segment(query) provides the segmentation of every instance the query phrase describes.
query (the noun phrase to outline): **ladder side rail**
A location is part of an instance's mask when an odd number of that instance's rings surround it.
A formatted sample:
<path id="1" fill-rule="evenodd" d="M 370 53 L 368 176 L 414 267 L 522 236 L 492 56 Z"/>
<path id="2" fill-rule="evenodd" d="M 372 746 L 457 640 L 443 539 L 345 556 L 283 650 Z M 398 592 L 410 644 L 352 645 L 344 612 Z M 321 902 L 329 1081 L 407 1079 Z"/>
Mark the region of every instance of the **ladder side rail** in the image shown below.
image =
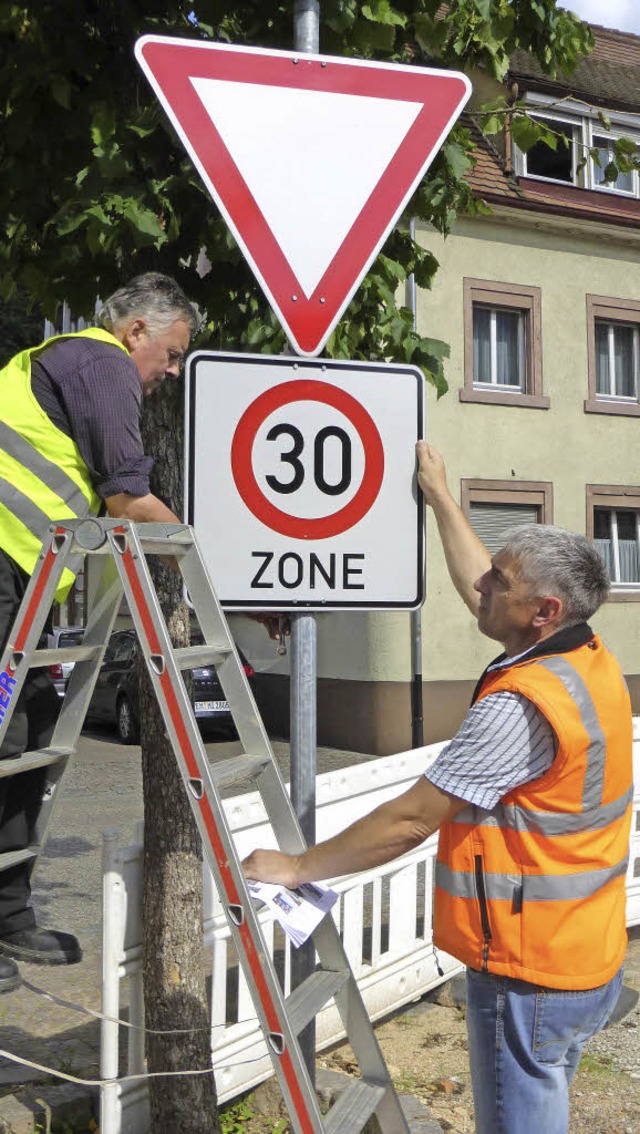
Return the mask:
<path id="1" fill-rule="evenodd" d="M 221 895 L 234 941 L 247 979 L 256 993 L 255 1004 L 267 1041 L 267 1046 L 296 1130 L 300 1134 L 324 1134 L 322 1117 L 296 1038 L 288 1024 L 283 994 L 274 971 L 268 960 L 258 921 L 216 788 L 210 775 L 207 757 L 180 671 L 175 663 L 166 626 L 134 526 L 127 523 L 109 535 L 139 640 L 202 840 Z"/>
<path id="2" fill-rule="evenodd" d="M 348 980 L 334 995 L 335 1003 L 366 1081 L 386 1087 L 386 1091 L 375 1111 L 385 1123 L 381 1129 L 406 1130 L 406 1122 L 366 1009 L 333 919 L 325 918 L 313 935 L 313 941 L 323 968 L 348 974 Z M 271 755 L 271 761 L 260 774 L 257 786 L 280 847 L 292 854 L 305 849 L 306 843 L 276 763 L 273 759 L 270 743 L 234 645 L 234 656 L 228 656 L 216 670 L 234 717 L 234 721 L 246 751 L 256 753 L 260 742 Z M 196 542 L 181 564 L 181 571 L 206 641 L 219 642 L 221 625 L 225 625 L 224 615 Z M 235 708 L 238 703 L 249 704 L 253 712 L 247 723 L 245 717 L 236 718 Z M 258 724 L 260 734 L 257 738 L 251 730 L 254 719 Z M 201 600 L 212 595 L 215 601 L 215 607 Z M 248 723 L 249 735 L 242 735 L 241 726 Z"/>
<path id="3" fill-rule="evenodd" d="M 197 542 L 193 546 L 179 564 L 200 628 L 207 644 L 219 644 L 223 638 L 228 642 L 230 650 L 223 662 L 216 667 L 216 672 L 230 706 L 234 721 L 244 752 L 256 756 L 268 756 L 269 760 L 260 775 L 258 786 L 270 822 L 278 834 L 279 845 L 289 853 L 298 853 L 306 849 L 306 843 L 273 753 L 272 747 L 223 611 Z"/>
<path id="4" fill-rule="evenodd" d="M 312 938 L 325 967 L 338 971 L 344 968 L 348 973 L 348 980 L 334 992 L 334 998 L 344 1029 L 364 1078 L 368 1082 L 387 1087 L 387 1093 L 381 1100 L 376 1109 L 382 1130 L 406 1131 L 406 1121 L 360 990 L 344 950 L 339 932 L 332 917 L 325 917 L 313 933 Z"/>
<path id="5" fill-rule="evenodd" d="M 104 558 L 95 599 L 89 611 L 85 637 L 86 644 L 93 647 L 93 657 L 76 663 L 70 677 L 51 741 L 50 746 L 70 750 L 76 749 L 113 625 L 122 600 L 123 588 L 117 569 L 112 558 Z M 56 812 L 60 794 L 57 789 L 66 769 L 67 759 L 49 767 L 43 799 L 34 827 L 34 843 L 44 846 L 49 828 Z M 35 859 L 32 868 L 32 875 L 39 864 Z"/>
<path id="6" fill-rule="evenodd" d="M 239 720 L 234 720 L 244 751 L 256 756 L 267 754 L 273 759 L 272 748 L 245 673 L 235 644 L 198 545 L 194 543 L 180 563 L 180 569 L 201 630 L 206 643 L 214 645 L 224 642 L 229 651 L 224 661 L 216 666 L 216 671 L 230 705 L 244 702 L 243 709 Z"/>
<path id="7" fill-rule="evenodd" d="M 0 746 L 3 741 L 40 638 L 63 571 L 71 553 L 73 538 L 72 532 L 61 525 L 52 525 L 50 529 L 50 541 L 44 543 L 23 598 L 0 661 Z"/>
<path id="8" fill-rule="evenodd" d="M 106 557 L 101 564 L 101 571 L 95 594 L 88 612 L 83 644 L 91 649 L 93 656 L 76 662 L 68 680 L 60 714 L 53 734 L 52 745 L 74 748 L 83 727 L 89 705 L 123 596 L 122 581 L 112 557 Z"/>

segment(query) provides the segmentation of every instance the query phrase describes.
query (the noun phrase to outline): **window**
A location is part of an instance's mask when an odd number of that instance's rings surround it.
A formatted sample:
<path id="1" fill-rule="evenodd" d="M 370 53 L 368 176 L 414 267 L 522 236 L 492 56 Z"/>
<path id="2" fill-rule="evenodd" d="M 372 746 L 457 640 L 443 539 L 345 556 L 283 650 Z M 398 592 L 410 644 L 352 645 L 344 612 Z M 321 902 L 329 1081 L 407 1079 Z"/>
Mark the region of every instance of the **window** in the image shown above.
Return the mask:
<path id="1" fill-rule="evenodd" d="M 554 133 L 557 141 L 555 149 L 540 140 L 525 153 L 514 147 L 517 173 L 525 177 L 577 186 L 589 190 L 616 194 L 636 198 L 640 197 L 640 179 L 637 171 L 617 172 L 613 180 L 607 178 L 607 174 L 615 172 L 609 168 L 615 157 L 615 142 L 624 137 L 640 143 L 640 120 L 637 115 L 623 114 L 612 114 L 612 127 L 610 131 L 603 129 L 601 112 L 595 108 L 588 110 L 581 103 L 565 100 L 557 115 L 545 95 L 530 93 L 527 97 L 527 108 L 532 117 Z M 590 156 L 590 151 L 597 151 L 597 160 Z"/>
<path id="2" fill-rule="evenodd" d="M 587 485 L 587 533 L 594 541 L 608 568 L 612 582 L 611 601 L 640 600 L 640 487 Z"/>
<path id="3" fill-rule="evenodd" d="M 596 396 L 628 397 L 637 400 L 638 338 L 638 328 L 633 325 L 595 320 L 596 355 Z"/>
<path id="4" fill-rule="evenodd" d="M 471 279 L 463 281 L 465 342 L 465 364 L 464 387 L 460 392 L 460 400 L 547 408 L 550 401 L 542 396 L 541 293 L 537 287 Z"/>
<path id="5" fill-rule="evenodd" d="M 634 416 L 640 415 L 640 302 L 587 295 L 588 376 L 589 397 L 585 403 L 585 411 Z"/>
<path id="6" fill-rule="evenodd" d="M 519 310 L 484 306 L 476 303 L 473 308 L 473 369 L 474 385 L 508 387 L 519 392 L 526 388 L 525 322 L 527 313 Z"/>
<path id="7" fill-rule="evenodd" d="M 599 166 L 593 158 L 591 162 L 592 188 L 603 188 L 619 193 L 623 193 L 637 196 L 636 176 L 633 171 L 623 173 L 619 172 L 614 180 L 607 179 L 608 167 L 615 159 L 615 153 L 614 149 L 615 137 L 610 135 L 598 136 L 594 134 L 592 138 L 592 148 L 598 150 Z"/>
<path id="8" fill-rule="evenodd" d="M 513 528 L 532 523 L 551 523 L 553 511 L 553 485 L 544 482 L 463 480 L 461 486 L 462 507 L 473 529 L 492 555 L 504 546 L 507 533 Z"/>
<path id="9" fill-rule="evenodd" d="M 573 124 L 539 116 L 534 117 L 553 131 L 557 139 L 557 146 L 555 150 L 543 141 L 537 142 L 523 157 L 525 176 L 576 183 L 577 179 L 576 145 L 575 144 L 577 127 Z"/>

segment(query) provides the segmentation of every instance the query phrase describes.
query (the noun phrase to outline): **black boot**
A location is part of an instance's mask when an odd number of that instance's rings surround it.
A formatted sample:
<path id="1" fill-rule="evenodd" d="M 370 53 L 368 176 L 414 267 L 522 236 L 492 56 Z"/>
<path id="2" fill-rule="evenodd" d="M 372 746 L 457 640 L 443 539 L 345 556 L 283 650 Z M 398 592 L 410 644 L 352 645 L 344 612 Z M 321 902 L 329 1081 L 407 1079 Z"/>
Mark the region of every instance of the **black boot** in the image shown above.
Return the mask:
<path id="1" fill-rule="evenodd" d="M 0 994 L 14 990 L 21 984 L 21 977 L 18 967 L 14 961 L 8 958 L 0 956 Z"/>
<path id="2" fill-rule="evenodd" d="M 34 964 L 47 965 L 69 965 L 79 962 L 82 958 L 82 952 L 78 940 L 72 934 L 38 928 L 34 927 L 6 934 L 0 938 L 0 954 L 6 957 Z"/>

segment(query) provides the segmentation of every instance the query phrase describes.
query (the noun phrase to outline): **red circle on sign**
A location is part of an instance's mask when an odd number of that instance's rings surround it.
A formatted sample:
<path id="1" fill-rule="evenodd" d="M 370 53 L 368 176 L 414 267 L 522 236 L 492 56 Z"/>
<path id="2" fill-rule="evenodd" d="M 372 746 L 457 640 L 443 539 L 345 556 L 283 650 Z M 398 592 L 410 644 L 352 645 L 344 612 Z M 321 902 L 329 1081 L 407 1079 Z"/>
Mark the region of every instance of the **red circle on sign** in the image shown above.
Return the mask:
<path id="1" fill-rule="evenodd" d="M 244 502 L 254 516 L 272 530 L 297 539 L 328 538 L 339 534 L 354 526 L 365 516 L 377 498 L 382 482 L 384 470 L 384 450 L 378 430 L 372 418 L 360 403 L 349 394 L 337 387 L 321 381 L 294 380 L 273 387 L 255 399 L 242 416 L 235 431 L 231 451 L 231 464 L 235 484 Z M 265 419 L 278 408 L 295 401 L 317 401 L 331 406 L 346 416 L 357 431 L 364 447 L 365 467 L 361 485 L 349 503 L 337 511 L 325 517 L 309 518 L 292 516 L 273 505 L 264 494 L 255 477 L 252 465 L 252 451 L 257 432 Z"/>

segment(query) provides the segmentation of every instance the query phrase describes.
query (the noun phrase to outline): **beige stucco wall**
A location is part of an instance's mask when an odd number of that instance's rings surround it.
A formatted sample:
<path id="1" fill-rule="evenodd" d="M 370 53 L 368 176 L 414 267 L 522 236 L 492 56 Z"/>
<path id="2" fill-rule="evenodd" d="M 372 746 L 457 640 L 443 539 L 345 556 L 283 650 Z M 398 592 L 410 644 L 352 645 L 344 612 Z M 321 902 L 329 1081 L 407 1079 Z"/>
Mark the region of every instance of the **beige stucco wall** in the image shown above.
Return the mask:
<path id="1" fill-rule="evenodd" d="M 452 348 L 447 373 L 450 392 L 438 401 L 429 390 L 427 435 L 446 457 L 451 488 L 458 494 L 461 478 L 550 481 L 554 491 L 554 523 L 584 532 L 586 527 L 585 484 L 639 484 L 638 441 L 640 422 L 637 418 L 584 413 L 587 392 L 587 330 L 586 297 L 588 293 L 627 299 L 640 298 L 640 262 L 637 249 L 627 233 L 603 233 L 595 238 L 587 231 L 567 237 L 553 229 L 522 227 L 498 218 L 461 224 L 454 236 L 445 241 L 425 231 L 420 236 L 442 264 L 433 292 L 419 294 L 418 319 L 421 332 L 446 339 Z M 540 287 L 542 295 L 542 339 L 544 391 L 551 400 L 547 410 L 460 403 L 458 392 L 463 383 L 463 308 L 462 283 L 464 276 Z M 425 650 L 425 677 L 456 680 L 474 675 L 487 655 L 460 603 L 454 601 L 432 523 L 429 527 L 431 582 L 423 620 L 434 635 L 436 650 Z M 635 602 L 610 603 L 594 620 L 629 673 L 640 671 L 640 607 Z"/>

